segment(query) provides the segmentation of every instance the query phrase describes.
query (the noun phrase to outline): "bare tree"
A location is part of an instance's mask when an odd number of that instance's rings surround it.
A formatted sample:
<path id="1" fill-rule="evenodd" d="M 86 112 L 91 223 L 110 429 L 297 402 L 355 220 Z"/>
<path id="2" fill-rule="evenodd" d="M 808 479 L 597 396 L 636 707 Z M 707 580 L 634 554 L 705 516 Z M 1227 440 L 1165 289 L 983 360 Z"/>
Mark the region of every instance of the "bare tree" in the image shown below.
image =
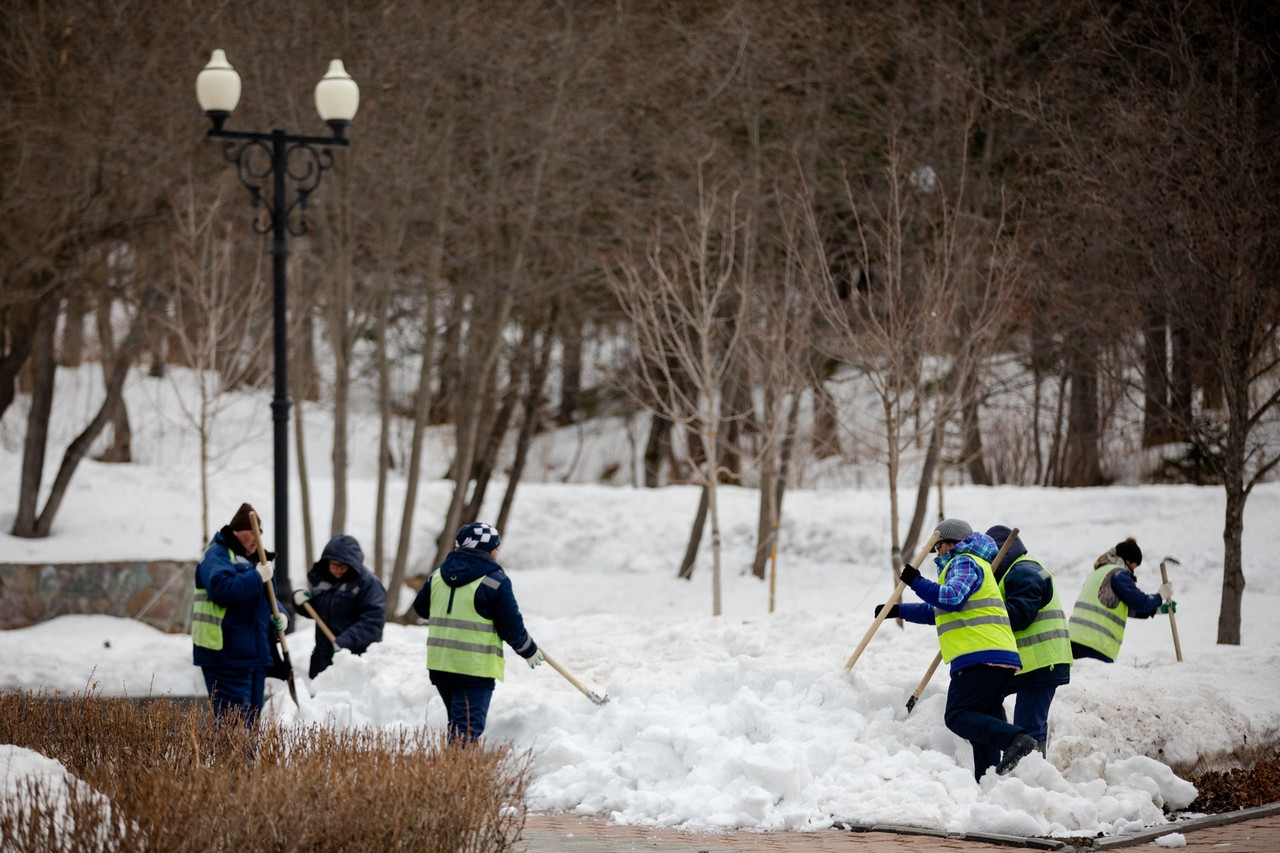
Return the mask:
<path id="1" fill-rule="evenodd" d="M 180 409 L 195 428 L 198 438 L 202 542 L 210 538 L 208 489 L 210 468 L 214 461 L 211 442 L 215 422 L 228 401 L 222 392 L 241 383 L 268 340 L 248 335 L 248 318 L 268 295 L 260 252 L 257 256 L 257 267 L 245 274 L 236 269 L 234 248 L 238 240 L 225 213 L 226 181 L 218 182 L 215 194 L 201 192 L 193 179 L 172 191 L 171 205 L 175 215 L 171 252 L 174 285 L 169 313 L 159 318 L 178 357 L 192 369 L 197 386 L 195 399 L 189 403 L 180 392 L 176 397 Z M 179 392 L 173 372 L 168 374 Z"/>
<path id="2" fill-rule="evenodd" d="M 938 441 L 943 425 L 960 409 L 968 378 L 999 343 L 1001 326 L 1013 301 L 1017 279 L 1017 258 L 1003 215 L 990 223 L 965 215 L 966 160 L 962 155 L 950 179 L 927 164 L 907 165 L 899 137 L 891 134 L 879 182 L 844 183 L 851 228 L 837 244 L 849 254 L 838 261 L 826 252 L 816 300 L 830 328 L 829 351 L 853 368 L 855 377 L 865 382 L 879 404 L 877 421 L 861 426 L 879 442 L 878 453 L 885 466 L 889 490 L 891 542 L 889 567 L 895 572 L 912 543 L 901 541 L 898 486 L 904 447 L 923 439 Z M 829 244 L 815 215 L 810 216 L 811 241 L 817 250 Z M 835 270 L 849 269 L 856 281 L 840 282 Z M 924 503 L 918 499 L 913 530 L 918 530 Z M 932 471 L 925 470 L 921 481 L 932 482 Z M 967 133 L 958 134 L 962 147 Z"/>
<path id="3" fill-rule="evenodd" d="M 697 432 L 701 442 L 701 463 L 694 472 L 707 493 L 713 557 L 712 594 L 714 615 L 721 615 L 721 549 L 717 487 L 721 454 L 722 400 L 729 373 L 733 367 L 750 303 L 741 290 L 742 259 L 739 241 L 745 224 L 737 218 L 736 194 L 715 183 L 708 187 L 699 166 L 698 205 L 691 213 L 670 217 L 674 234 L 668 242 L 660 225 L 642 262 L 624 256 L 609 284 L 631 323 L 630 328 L 637 352 L 644 356 L 635 360 L 639 383 L 664 417 Z M 672 374 L 676 367 L 690 378 L 690 390 Z"/>

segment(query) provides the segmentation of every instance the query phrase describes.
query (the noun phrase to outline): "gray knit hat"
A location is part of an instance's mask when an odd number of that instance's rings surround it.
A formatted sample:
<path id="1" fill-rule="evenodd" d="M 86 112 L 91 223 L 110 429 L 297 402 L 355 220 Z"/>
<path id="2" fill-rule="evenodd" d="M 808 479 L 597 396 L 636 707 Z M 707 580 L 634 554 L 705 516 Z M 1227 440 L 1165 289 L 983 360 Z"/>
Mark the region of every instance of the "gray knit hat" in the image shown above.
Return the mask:
<path id="1" fill-rule="evenodd" d="M 961 519 L 951 518 L 939 522 L 936 528 L 939 535 L 939 541 L 945 541 L 960 542 L 972 535 L 973 531 L 970 525 Z"/>

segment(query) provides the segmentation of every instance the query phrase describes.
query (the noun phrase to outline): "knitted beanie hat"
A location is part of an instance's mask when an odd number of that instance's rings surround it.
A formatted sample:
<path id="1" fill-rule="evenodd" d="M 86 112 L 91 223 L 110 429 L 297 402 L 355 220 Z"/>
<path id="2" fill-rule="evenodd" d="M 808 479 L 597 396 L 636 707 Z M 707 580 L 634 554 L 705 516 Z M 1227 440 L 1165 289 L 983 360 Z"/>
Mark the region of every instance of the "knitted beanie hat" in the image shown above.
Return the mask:
<path id="1" fill-rule="evenodd" d="M 1141 549 L 1133 538 L 1130 537 L 1125 540 L 1117 544 L 1114 550 L 1117 556 L 1124 561 L 1140 565 L 1143 558 Z"/>
<path id="2" fill-rule="evenodd" d="M 960 519 L 950 518 L 939 522 L 936 528 L 939 535 L 939 541 L 945 541 L 960 542 L 972 535 L 973 531 L 968 523 Z"/>
<path id="3" fill-rule="evenodd" d="M 247 502 L 242 504 L 233 517 L 229 525 L 231 531 L 247 531 L 252 530 L 252 524 L 250 518 L 250 514 L 256 514 L 252 506 Z"/>
<path id="4" fill-rule="evenodd" d="M 489 553 L 499 548 L 501 543 L 501 538 L 497 529 L 485 522 L 475 522 L 461 526 L 455 537 L 456 547 L 474 549 Z"/>

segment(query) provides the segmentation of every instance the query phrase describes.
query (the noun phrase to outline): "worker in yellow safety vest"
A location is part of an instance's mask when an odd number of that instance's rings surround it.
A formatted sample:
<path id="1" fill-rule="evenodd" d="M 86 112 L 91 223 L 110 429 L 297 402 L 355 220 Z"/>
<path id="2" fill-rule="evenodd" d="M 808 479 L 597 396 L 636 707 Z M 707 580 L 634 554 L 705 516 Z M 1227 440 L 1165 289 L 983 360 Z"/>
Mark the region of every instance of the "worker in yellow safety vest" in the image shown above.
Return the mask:
<path id="1" fill-rule="evenodd" d="M 1049 710 L 1057 689 L 1070 681 L 1072 657 L 1067 620 L 1052 575 L 1037 561 L 1028 556 L 1027 549 L 1019 536 L 1008 546 L 1000 563 L 992 566 L 1009 618 L 1021 659 L 1022 669 L 1011 681 L 1008 692 L 1017 696 L 1013 718 L 1014 724 L 1025 728 L 1035 740 L 1042 755 L 1047 751 Z M 998 524 L 987 531 L 997 546 L 1004 549 L 1011 530 Z"/>
<path id="2" fill-rule="evenodd" d="M 975 777 L 979 779 L 994 765 L 998 774 L 1006 774 L 1023 758 L 1036 749 L 1036 742 L 1023 727 L 1007 722 L 1002 704 L 1008 687 L 1021 665 L 1016 643 L 990 562 L 999 549 L 988 534 L 973 531 L 967 521 L 947 518 L 937 525 L 937 583 L 923 576 L 915 567 L 904 565 L 900 577 L 925 603 L 895 604 L 886 618 L 901 616 L 905 621 L 936 625 L 942 659 L 950 662 L 950 681 L 944 718 L 946 727 L 972 744 Z"/>
<path id="3" fill-rule="evenodd" d="M 1136 586 L 1136 570 L 1142 561 L 1142 550 L 1131 536 L 1095 560 L 1093 571 L 1086 577 L 1072 613 L 1069 626 L 1072 652 L 1075 659 L 1090 658 L 1110 663 L 1115 661 L 1122 643 L 1128 618 L 1151 618 L 1158 612 L 1168 613 L 1174 606 L 1172 585 L 1165 581 L 1154 594 L 1146 594 Z"/>
<path id="4" fill-rule="evenodd" d="M 455 547 L 423 583 L 412 606 L 417 615 L 428 619 L 427 664 L 430 679 L 443 700 L 448 717 L 448 739 L 467 743 L 477 740 L 483 732 L 496 682 L 505 679 L 504 642 L 512 647 L 533 669 L 546 659 L 527 632 L 509 579 L 496 558 L 501 544 L 499 532 L 489 524 L 476 522 L 461 526 L 455 537 Z"/>

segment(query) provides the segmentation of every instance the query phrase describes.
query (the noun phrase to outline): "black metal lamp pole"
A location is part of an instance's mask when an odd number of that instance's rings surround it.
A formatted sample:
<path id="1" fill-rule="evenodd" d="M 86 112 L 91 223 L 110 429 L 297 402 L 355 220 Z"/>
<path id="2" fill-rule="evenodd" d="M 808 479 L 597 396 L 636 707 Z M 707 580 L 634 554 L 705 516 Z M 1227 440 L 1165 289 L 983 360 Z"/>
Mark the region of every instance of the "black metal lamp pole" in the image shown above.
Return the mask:
<path id="1" fill-rule="evenodd" d="M 291 403 L 288 392 L 287 347 L 287 285 L 288 237 L 306 235 L 307 225 L 301 214 L 322 176 L 334 164 L 332 149 L 349 147 L 343 133 L 358 108 L 358 88 L 338 60 L 333 60 L 325 77 L 316 85 L 316 109 L 332 129 L 332 137 L 296 136 L 275 128 L 270 133 L 228 130 L 222 127 L 239 101 L 240 77 L 229 65 L 222 50 L 215 50 L 210 62 L 197 78 L 197 97 L 213 125 L 207 136 L 223 141 L 224 159 L 236 166 L 239 180 L 249 190 L 252 207 L 266 207 L 266 222 L 256 218 L 252 227 L 259 234 L 272 233 L 273 303 L 274 396 L 272 400 L 276 576 L 283 600 L 292 601 L 289 577 L 288 425 Z M 295 225 L 290 221 L 295 208 L 300 212 Z M 269 178 L 271 183 L 269 194 L 263 191 Z M 294 185 L 292 199 L 289 194 L 289 183 Z"/>

